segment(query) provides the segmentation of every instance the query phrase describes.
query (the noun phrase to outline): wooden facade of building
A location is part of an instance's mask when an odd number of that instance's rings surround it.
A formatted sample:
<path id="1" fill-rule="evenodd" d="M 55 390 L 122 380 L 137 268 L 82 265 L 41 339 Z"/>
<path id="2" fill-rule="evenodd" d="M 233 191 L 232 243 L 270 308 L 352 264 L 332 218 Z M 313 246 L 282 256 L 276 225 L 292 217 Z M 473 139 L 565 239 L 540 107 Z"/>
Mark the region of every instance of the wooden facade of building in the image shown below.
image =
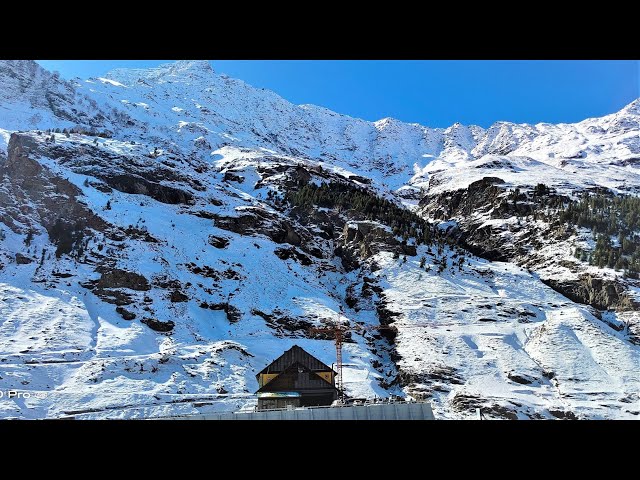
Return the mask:
<path id="1" fill-rule="evenodd" d="M 294 345 L 256 375 L 257 380 L 260 388 L 257 390 L 259 410 L 279 408 L 306 406 L 330 405 L 337 397 L 337 390 L 335 386 L 335 377 L 336 373 L 333 369 L 314 357 L 298 346 Z"/>

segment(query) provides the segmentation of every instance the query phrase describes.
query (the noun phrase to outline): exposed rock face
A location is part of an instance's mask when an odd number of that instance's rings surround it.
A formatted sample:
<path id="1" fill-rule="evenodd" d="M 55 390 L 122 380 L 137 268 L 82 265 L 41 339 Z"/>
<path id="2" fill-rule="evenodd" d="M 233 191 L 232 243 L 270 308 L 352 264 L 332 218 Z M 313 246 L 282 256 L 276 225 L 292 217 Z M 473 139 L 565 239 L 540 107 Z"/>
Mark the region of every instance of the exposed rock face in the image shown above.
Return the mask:
<path id="1" fill-rule="evenodd" d="M 17 94 L 26 100 L 35 111 L 40 108 L 46 108 L 56 117 L 61 120 L 68 120 L 78 123 L 96 126 L 104 126 L 107 121 L 103 113 L 95 102 L 78 94 L 73 84 L 60 78 L 59 74 L 46 71 L 35 62 L 30 60 L 5 60 L 0 65 L 0 83 L 3 87 L 0 93 L 0 101 L 14 101 Z M 93 117 L 77 109 L 78 101 L 83 101 L 90 105 L 94 113 Z M 9 111 L 7 115 L 11 118 L 13 112 Z"/>
<path id="2" fill-rule="evenodd" d="M 108 289 L 96 287 L 94 282 L 86 282 L 81 285 L 90 290 L 103 301 L 107 303 L 119 306 L 129 305 L 133 303 L 133 296 L 118 289 Z"/>
<path id="3" fill-rule="evenodd" d="M 97 287 L 102 288 L 124 288 L 139 291 L 147 291 L 151 288 L 147 279 L 143 275 L 115 268 L 109 268 L 105 267 L 98 270 L 101 274 L 101 276 L 97 283 Z"/>
<path id="4" fill-rule="evenodd" d="M 306 185 L 311 179 L 311 175 L 308 170 L 301 166 L 297 166 L 289 175 L 290 179 L 295 182 L 299 185 Z"/>
<path id="5" fill-rule="evenodd" d="M 340 256 L 344 267 L 349 271 L 354 269 L 360 266 L 361 262 L 381 251 L 388 251 L 403 255 L 416 256 L 416 250 L 415 246 L 405 244 L 397 240 L 389 230 L 383 226 L 374 222 L 366 221 L 358 221 L 345 224 L 342 234 L 342 244 L 337 247 L 335 254 Z"/>
<path id="6" fill-rule="evenodd" d="M 9 142 L 7 162 L 0 164 L 0 177 L 5 175 L 12 179 L 7 185 L 8 189 L 5 207 L 6 215 L 12 219 L 6 224 L 10 226 L 18 222 L 24 225 L 40 224 L 46 229 L 52 242 L 57 246 L 57 256 L 70 252 L 85 234 L 87 229 L 106 231 L 109 225 L 76 199 L 81 193 L 77 187 L 65 179 L 60 177 L 32 158 L 37 152 L 37 144 L 27 135 L 12 134 Z"/>
<path id="7" fill-rule="evenodd" d="M 489 209 L 500 203 L 499 196 L 504 193 L 504 188 L 500 187 L 505 183 L 502 179 L 494 177 L 486 177 L 478 181 L 471 183 L 467 188 L 453 192 L 447 192 L 437 196 L 437 198 L 428 196 L 423 198 L 418 205 L 423 208 L 428 207 L 429 214 L 438 219 L 445 220 L 457 215 L 464 216 L 469 216 L 475 213 L 479 209 Z"/>
<path id="8" fill-rule="evenodd" d="M 221 249 L 225 248 L 230 244 L 229 240 L 223 237 L 216 236 L 214 235 L 210 235 L 208 239 L 209 244 L 215 247 Z"/>
<path id="9" fill-rule="evenodd" d="M 361 176 L 355 175 L 351 175 L 350 174 L 349 179 L 357 182 L 363 184 L 367 185 L 372 183 L 370 179 Z"/>
<path id="10" fill-rule="evenodd" d="M 296 232 L 291 224 L 262 209 L 253 208 L 243 210 L 243 214 L 236 217 L 215 216 L 215 226 L 238 234 L 247 235 L 263 234 L 270 238 L 277 243 L 288 243 L 299 247 L 302 243 L 301 235 Z"/>
<path id="11" fill-rule="evenodd" d="M 62 146 L 51 144 L 44 149 L 40 147 L 41 153 L 55 159 L 59 163 L 72 168 L 78 173 L 92 176 L 104 182 L 101 188 L 106 191 L 110 188 L 126 193 L 144 195 L 148 196 L 160 202 L 170 204 L 193 204 L 193 195 L 184 188 L 177 188 L 176 185 L 199 190 L 203 188 L 200 183 L 190 178 L 181 176 L 174 168 L 169 168 L 165 163 L 157 162 L 152 158 L 142 155 L 133 160 L 124 156 L 119 156 L 93 145 L 83 145 L 80 151 L 70 151 Z"/>
<path id="12" fill-rule="evenodd" d="M 511 420 L 517 420 L 518 416 L 514 408 L 510 408 L 491 401 L 494 399 L 483 399 L 474 395 L 464 394 L 456 394 L 451 401 L 452 408 L 459 411 L 475 412 L 477 408 L 480 408 L 483 415 L 490 418 L 499 418 Z"/>
<path id="13" fill-rule="evenodd" d="M 119 307 L 116 307 L 116 312 L 121 315 L 124 320 L 128 320 L 128 321 L 132 320 L 136 318 L 136 314 L 126 309 L 121 306 L 117 306 Z"/>
<path id="14" fill-rule="evenodd" d="M 308 169 L 300 165 L 288 165 L 275 165 L 267 167 L 261 166 L 257 168 L 257 172 L 261 175 L 262 179 L 256 183 L 255 188 L 261 188 L 265 183 L 265 179 L 275 175 L 279 176 L 284 173 L 284 178 L 281 179 L 281 182 L 284 187 L 288 189 L 293 189 L 306 184 L 311 180 L 311 174 Z M 314 175 L 321 177 L 324 177 L 324 172 L 316 167 L 313 171 Z M 272 158 L 264 158 L 268 160 Z"/>
<path id="15" fill-rule="evenodd" d="M 400 370 L 396 381 L 401 385 L 413 388 L 417 384 L 430 385 L 435 384 L 435 388 L 442 388 L 451 389 L 450 385 L 460 385 L 464 384 L 464 380 L 456 372 L 454 368 L 444 365 L 434 365 L 426 372 L 416 372 Z"/>
<path id="16" fill-rule="evenodd" d="M 140 321 L 153 330 L 158 332 L 165 333 L 171 332 L 175 326 L 174 322 L 170 320 L 166 321 L 162 321 L 152 318 L 145 317 Z"/>
<path id="17" fill-rule="evenodd" d="M 570 420 L 578 420 L 578 419 L 574 413 L 570 411 L 560 410 L 549 410 L 549 413 L 555 417 L 559 419 Z"/>
<path id="18" fill-rule="evenodd" d="M 333 239 L 336 232 L 342 230 L 345 221 L 335 212 L 329 211 L 320 211 L 316 209 L 310 209 L 298 207 L 293 207 L 289 214 L 293 218 L 300 224 L 315 230 L 317 236 L 326 240 Z"/>
<path id="19" fill-rule="evenodd" d="M 179 290 L 175 290 L 171 292 L 170 297 L 170 301 L 174 303 L 188 302 L 189 298 L 189 297 Z"/>
<path id="20" fill-rule="evenodd" d="M 20 253 L 17 253 L 15 257 L 16 263 L 21 265 L 33 263 L 31 262 L 35 261 L 31 258 L 24 255 Z"/>
<path id="21" fill-rule="evenodd" d="M 530 378 L 528 375 L 524 375 L 518 374 L 514 372 L 507 372 L 507 377 L 514 382 L 520 384 L 525 385 L 529 385 L 535 382 L 535 379 Z"/>
<path id="22" fill-rule="evenodd" d="M 376 311 L 381 325 L 386 326 L 390 326 L 394 321 L 395 323 L 396 318 L 401 316 L 401 314 L 389 309 L 387 300 L 384 298 L 384 294 L 382 294 L 382 298 L 377 302 L 376 307 Z M 388 332 L 385 329 L 384 332 Z"/>
<path id="23" fill-rule="evenodd" d="M 242 313 L 240 309 L 233 305 L 229 303 L 225 303 L 227 304 L 224 304 L 224 310 L 230 323 L 235 323 L 239 321 L 242 317 Z"/>
<path id="24" fill-rule="evenodd" d="M 299 318 L 295 318 L 288 315 L 276 308 L 270 315 L 257 309 L 253 309 L 251 313 L 264 319 L 268 326 L 282 332 L 287 332 L 286 335 L 279 334 L 278 336 L 299 336 L 305 337 L 310 334 L 310 330 L 313 326 L 312 322 Z M 350 337 L 344 340 L 346 341 L 350 341 Z"/>
<path id="25" fill-rule="evenodd" d="M 106 176 L 102 178 L 111 187 L 125 193 L 146 195 L 160 202 L 170 204 L 193 204 L 193 198 L 190 193 L 176 188 L 149 181 L 138 175 L 131 174 L 127 175 Z"/>
<path id="26" fill-rule="evenodd" d="M 274 254 L 284 261 L 291 258 L 304 266 L 308 266 L 312 264 L 312 262 L 310 258 L 304 254 L 292 247 L 290 248 L 279 248 L 274 250 Z"/>
<path id="27" fill-rule="evenodd" d="M 538 212 L 545 211 L 549 205 L 571 201 L 568 197 L 555 193 L 552 189 L 536 190 L 518 193 L 507 189 L 502 178 L 486 177 L 470 184 L 466 189 L 424 197 L 419 203 L 424 214 L 440 220 L 456 219 L 456 226 L 450 229 L 450 234 L 456 238 L 457 242 L 476 255 L 494 261 L 514 262 L 534 271 L 549 265 L 549 256 L 537 254 L 550 242 L 564 242 L 570 239 L 573 232 L 571 227 L 552 220 L 542 228 L 529 220 Z M 580 273 L 581 266 L 574 262 L 558 259 L 558 265 L 567 269 L 569 278 L 558 281 L 548 274 L 540 274 L 545 283 L 572 300 L 589 305 L 600 310 L 614 309 L 619 310 L 629 310 L 637 308 L 637 304 L 626 292 L 626 287 L 618 280 L 607 280 Z M 493 223 L 487 219 L 511 220 L 517 218 L 517 222 Z"/>
<path id="28" fill-rule="evenodd" d="M 223 178 L 224 181 L 231 182 L 236 182 L 241 183 L 244 181 L 244 177 L 237 175 L 236 175 L 231 172 L 226 172 Z"/>
<path id="29" fill-rule="evenodd" d="M 515 242 L 504 237 L 502 228 L 485 222 L 486 219 L 504 219 L 516 216 L 524 216 L 532 214 L 536 208 L 535 199 L 529 199 L 523 194 L 518 198 L 509 198 L 504 180 L 496 177 L 486 177 L 471 184 L 465 189 L 424 197 L 419 203 L 420 207 L 427 215 L 440 221 L 457 220 L 457 228 L 451 229 L 451 234 L 456 236 L 459 243 L 474 254 L 493 261 L 511 261 L 519 255 L 523 256 L 529 253 L 528 245 Z"/>
<path id="30" fill-rule="evenodd" d="M 552 279 L 542 280 L 547 284 L 573 301 L 590 305 L 600 310 L 616 309 L 622 311 L 639 309 L 640 305 L 630 297 L 623 286 L 618 283 L 613 281 L 596 278 L 590 275 L 584 275 L 577 281 L 559 281 Z"/>

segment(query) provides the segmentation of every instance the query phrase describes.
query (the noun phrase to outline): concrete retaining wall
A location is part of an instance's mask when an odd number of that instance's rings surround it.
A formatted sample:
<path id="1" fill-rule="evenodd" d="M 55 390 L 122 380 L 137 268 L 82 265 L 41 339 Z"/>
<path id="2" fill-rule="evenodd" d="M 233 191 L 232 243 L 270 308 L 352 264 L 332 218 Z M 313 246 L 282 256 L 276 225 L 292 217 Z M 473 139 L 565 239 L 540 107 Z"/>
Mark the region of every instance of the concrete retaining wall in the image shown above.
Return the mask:
<path id="1" fill-rule="evenodd" d="M 169 418 L 173 419 L 194 420 L 434 420 L 430 404 L 423 402 L 415 403 L 385 403 L 355 406 L 335 407 L 323 407 L 301 408 L 290 410 L 273 410 L 250 412 L 230 412 L 194 415 Z"/>

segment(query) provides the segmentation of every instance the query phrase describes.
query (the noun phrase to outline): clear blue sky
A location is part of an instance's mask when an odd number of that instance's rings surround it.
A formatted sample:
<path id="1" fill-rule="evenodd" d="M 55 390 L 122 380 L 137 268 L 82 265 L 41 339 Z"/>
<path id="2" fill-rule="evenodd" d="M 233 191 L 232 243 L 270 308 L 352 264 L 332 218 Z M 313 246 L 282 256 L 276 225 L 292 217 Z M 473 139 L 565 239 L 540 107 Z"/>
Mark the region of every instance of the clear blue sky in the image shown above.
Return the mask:
<path id="1" fill-rule="evenodd" d="M 323 106 L 341 113 L 370 120 L 392 117 L 408 122 L 415 122 L 434 127 L 446 127 L 458 121 L 464 124 L 475 124 L 485 127 L 498 120 L 526 123 L 549 122 L 575 122 L 586 118 L 613 113 L 640 96 L 640 62 L 636 61 L 341 61 L 287 61 L 215 60 L 211 62 L 215 70 L 243 80 L 257 87 L 269 88 L 295 104 L 309 103 Z M 99 76 L 116 67 L 151 67 L 168 61 L 39 61 L 46 69 L 59 71 L 65 78 Z"/>

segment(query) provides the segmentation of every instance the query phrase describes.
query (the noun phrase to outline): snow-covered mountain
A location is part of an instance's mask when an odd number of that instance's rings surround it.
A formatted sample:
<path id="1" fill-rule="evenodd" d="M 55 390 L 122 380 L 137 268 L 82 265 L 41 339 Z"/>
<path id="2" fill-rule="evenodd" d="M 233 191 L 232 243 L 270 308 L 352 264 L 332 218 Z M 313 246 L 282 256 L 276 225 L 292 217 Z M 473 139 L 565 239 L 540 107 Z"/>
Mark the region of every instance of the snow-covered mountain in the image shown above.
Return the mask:
<path id="1" fill-rule="evenodd" d="M 620 271 L 589 265 L 572 254 L 577 247 L 594 247 L 589 229 L 566 229 L 553 219 L 557 208 L 589 190 L 636 196 L 640 191 L 640 100 L 614 114 L 573 124 L 520 125 L 500 122 L 487 129 L 457 124 L 443 130 L 387 119 L 371 123 L 309 105 L 295 106 L 276 94 L 215 73 L 208 62 L 180 62 L 144 70 L 116 70 L 100 78 L 67 82 L 28 61 L 0 61 L 0 391 L 29 392 L 30 398 L 0 398 L 0 417 L 22 418 L 74 416 L 81 418 L 131 418 L 253 406 L 254 374 L 295 342 L 330 364 L 336 359 L 332 340 L 312 337 L 309 327 L 339 321 L 355 328 L 345 349 L 345 385 L 349 396 L 396 395 L 429 398 L 442 419 L 473 416 L 477 406 L 495 418 L 633 418 L 640 413 L 640 284 Z M 394 324 L 395 335 L 375 334 L 356 325 Z"/>

